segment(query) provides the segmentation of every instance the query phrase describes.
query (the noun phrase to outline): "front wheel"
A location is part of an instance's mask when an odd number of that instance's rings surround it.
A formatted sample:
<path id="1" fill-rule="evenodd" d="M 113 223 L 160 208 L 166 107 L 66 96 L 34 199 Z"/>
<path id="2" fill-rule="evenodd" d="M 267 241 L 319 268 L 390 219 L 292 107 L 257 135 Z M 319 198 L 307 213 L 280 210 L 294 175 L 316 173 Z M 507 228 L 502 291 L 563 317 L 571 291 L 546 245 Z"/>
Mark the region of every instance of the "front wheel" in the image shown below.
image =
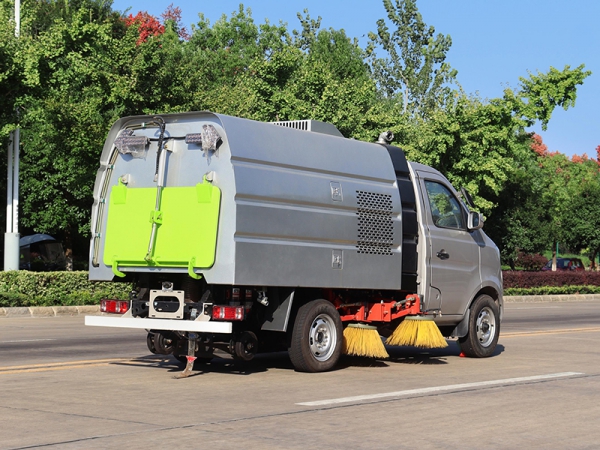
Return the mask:
<path id="1" fill-rule="evenodd" d="M 459 339 L 459 343 L 461 350 L 466 356 L 479 358 L 492 356 L 498 341 L 500 330 L 500 321 L 499 317 L 498 306 L 490 296 L 486 295 L 480 295 L 473 303 L 470 308 L 470 314 L 467 335 Z"/>
<path id="2" fill-rule="evenodd" d="M 294 323 L 289 353 L 292 363 L 297 371 L 306 372 L 321 372 L 331 370 L 337 363 L 342 353 L 343 333 L 342 323 L 336 308 L 327 300 L 314 300 L 302 306 L 299 310 Z"/>

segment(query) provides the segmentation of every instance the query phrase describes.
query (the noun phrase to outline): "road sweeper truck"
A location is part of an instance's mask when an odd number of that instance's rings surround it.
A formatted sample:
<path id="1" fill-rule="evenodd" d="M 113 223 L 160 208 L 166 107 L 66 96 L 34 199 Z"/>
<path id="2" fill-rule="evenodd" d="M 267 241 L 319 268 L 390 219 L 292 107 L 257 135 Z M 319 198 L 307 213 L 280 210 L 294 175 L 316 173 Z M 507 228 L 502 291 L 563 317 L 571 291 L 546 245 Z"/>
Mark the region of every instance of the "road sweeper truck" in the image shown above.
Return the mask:
<path id="1" fill-rule="evenodd" d="M 256 353 L 287 349 L 293 366 L 299 371 L 318 372 L 334 368 L 342 353 L 386 357 L 380 336 L 393 336 L 406 324 L 414 325 L 387 343 L 428 347 L 428 338 L 420 339 L 416 334 L 435 335 L 458 338 L 462 353 L 472 357 L 492 356 L 498 340 L 503 309 L 502 284 L 498 249 L 482 230 L 483 220 L 466 191 L 459 193 L 441 173 L 429 166 L 407 161 L 403 150 L 390 144 L 394 136 L 385 131 L 375 144 L 346 138 L 331 124 L 311 120 L 265 123 L 207 112 L 124 117 L 113 125 L 104 146 L 94 188 L 89 274 L 91 280 L 129 282 L 132 288 L 129 298 L 101 300 L 102 315 L 85 317 L 86 325 L 145 329 L 148 348 L 156 354 L 170 354 L 187 365 L 210 361 L 216 349 L 230 353 L 235 359 L 251 360 Z"/>

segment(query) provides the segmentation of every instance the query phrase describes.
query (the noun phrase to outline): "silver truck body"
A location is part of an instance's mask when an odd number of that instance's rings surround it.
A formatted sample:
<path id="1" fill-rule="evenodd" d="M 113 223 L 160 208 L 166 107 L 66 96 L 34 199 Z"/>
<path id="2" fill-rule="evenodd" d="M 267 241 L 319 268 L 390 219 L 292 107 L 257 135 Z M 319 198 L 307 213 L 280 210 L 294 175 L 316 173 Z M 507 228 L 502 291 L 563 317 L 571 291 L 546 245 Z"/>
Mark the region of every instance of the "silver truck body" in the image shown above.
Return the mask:
<path id="1" fill-rule="evenodd" d="M 210 283 L 219 284 L 265 286 L 306 286 L 319 287 L 399 289 L 402 259 L 400 199 L 394 172 L 385 147 L 331 135 L 305 131 L 209 113 L 163 115 L 167 123 L 166 186 L 194 186 L 208 172 L 214 176 L 212 184 L 220 188 L 222 195 L 214 266 L 194 268 Z M 112 280 L 115 273 L 103 260 L 107 212 L 104 205 L 110 205 L 111 188 L 124 176 L 128 178 L 128 188 L 153 188 L 157 184 L 153 181 L 157 144 L 152 140 L 145 156 L 138 159 L 119 154 L 112 144 L 122 129 L 152 120 L 151 116 L 119 119 L 110 132 L 103 153 L 94 191 L 92 226 L 98 232 L 92 237 L 90 275 L 92 280 Z M 224 141 L 217 151 L 206 154 L 199 145 L 184 143 L 185 134 L 200 132 L 204 124 L 212 124 Z M 358 211 L 360 207 L 373 210 L 386 209 L 380 216 L 363 219 Z M 157 128 L 137 129 L 135 134 L 156 138 Z M 151 270 L 144 266 L 118 269 L 127 272 Z M 150 226 L 145 230 L 122 230 L 123 233 L 150 233 Z M 186 272 L 186 268 L 162 268 L 152 270 Z M 202 239 L 202 236 L 182 236 L 181 239 Z"/>
<path id="2" fill-rule="evenodd" d="M 313 121 L 264 123 L 206 112 L 124 117 L 110 129 L 95 182 L 90 253 L 90 280 L 126 280 L 146 283 L 131 303 L 147 307 L 127 312 L 126 317 L 87 317 L 85 324 L 197 333 L 233 336 L 230 345 L 255 339 L 263 330 L 286 332 L 303 304 L 328 298 L 340 314 L 328 324 L 340 321 L 398 323 L 406 297 L 416 293 L 420 297 L 419 313 L 431 315 L 446 335 L 463 336 L 482 324 L 469 321 L 471 305 L 482 296 L 487 298 L 477 310 L 486 331 L 492 316 L 502 317 L 502 282 L 498 249 L 482 230 L 483 216 L 470 211 L 449 181 L 432 167 L 407 162 L 401 149 L 382 143 L 368 143 L 345 138 L 331 125 Z M 214 319 L 211 306 L 237 304 L 230 294 L 241 286 L 255 308 L 246 303 L 246 314 L 256 314 L 253 327 Z M 166 297 L 178 305 L 174 310 L 154 310 L 153 301 Z M 187 290 L 192 279 L 197 293 L 189 297 Z M 128 140 L 144 142 L 141 147 L 128 146 Z M 161 289 L 158 285 L 164 280 L 176 280 Z"/>

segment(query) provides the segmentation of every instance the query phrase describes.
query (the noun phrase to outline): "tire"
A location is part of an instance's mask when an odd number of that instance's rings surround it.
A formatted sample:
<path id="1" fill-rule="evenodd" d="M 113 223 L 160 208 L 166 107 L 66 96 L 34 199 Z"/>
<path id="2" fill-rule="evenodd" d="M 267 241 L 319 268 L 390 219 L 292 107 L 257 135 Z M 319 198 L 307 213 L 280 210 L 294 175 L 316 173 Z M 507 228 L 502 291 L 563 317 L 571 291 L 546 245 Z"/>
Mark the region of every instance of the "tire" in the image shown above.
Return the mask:
<path id="1" fill-rule="evenodd" d="M 489 357 L 494 353 L 498 341 L 500 330 L 500 325 L 498 307 L 492 298 L 487 295 L 481 295 L 475 299 L 470 308 L 470 314 L 467 335 L 459 339 L 460 349 L 465 356 L 478 358 Z"/>
<path id="2" fill-rule="evenodd" d="M 167 355 L 172 354 L 174 349 L 176 346 L 176 336 L 171 332 L 167 331 L 163 331 L 154 333 L 153 339 L 153 343 L 155 350 L 157 354 Z"/>
<path id="3" fill-rule="evenodd" d="M 154 333 L 149 332 L 147 335 L 147 341 L 146 341 L 149 351 L 154 354 L 158 354 L 157 353 L 154 343 Z"/>
<path id="4" fill-rule="evenodd" d="M 291 361 L 297 371 L 314 373 L 331 370 L 337 363 L 342 353 L 343 335 L 343 329 L 340 317 L 336 309 L 328 300 L 314 300 L 304 305 L 299 309 L 294 323 L 289 351 Z"/>
<path id="5" fill-rule="evenodd" d="M 256 354 L 258 346 L 258 340 L 256 336 L 253 332 L 247 331 L 241 334 L 238 339 L 234 344 L 233 348 L 234 350 L 232 354 L 233 358 L 240 361 L 251 361 Z"/>

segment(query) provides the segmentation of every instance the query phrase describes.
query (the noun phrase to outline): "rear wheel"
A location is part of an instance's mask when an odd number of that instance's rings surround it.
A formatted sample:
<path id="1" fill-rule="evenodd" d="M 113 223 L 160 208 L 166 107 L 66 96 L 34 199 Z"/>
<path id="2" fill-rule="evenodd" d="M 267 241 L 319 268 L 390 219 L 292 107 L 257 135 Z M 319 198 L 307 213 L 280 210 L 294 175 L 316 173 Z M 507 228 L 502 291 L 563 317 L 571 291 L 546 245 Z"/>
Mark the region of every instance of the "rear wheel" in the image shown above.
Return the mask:
<path id="1" fill-rule="evenodd" d="M 171 332 L 167 331 L 163 331 L 159 332 L 155 332 L 153 336 L 153 344 L 155 349 L 155 353 L 160 354 L 167 355 L 172 354 L 176 344 L 176 339 L 175 335 Z"/>
<path id="2" fill-rule="evenodd" d="M 467 335 L 459 339 L 459 343 L 461 350 L 466 356 L 479 358 L 491 356 L 495 349 L 499 338 L 500 326 L 498 306 L 490 296 L 486 295 L 480 295 L 473 303 L 470 308 L 470 314 Z"/>
<path id="3" fill-rule="evenodd" d="M 147 346 L 150 352 L 154 354 L 158 354 L 157 353 L 154 343 L 154 333 L 149 332 L 147 335 Z"/>
<path id="4" fill-rule="evenodd" d="M 330 302 L 325 300 L 315 300 L 303 305 L 299 310 L 294 325 L 289 353 L 292 363 L 297 371 L 308 372 L 320 372 L 330 370 L 337 364 L 342 352 L 342 324 L 338 312 Z"/>
<path id="5" fill-rule="evenodd" d="M 249 331 L 246 331 L 241 334 L 233 344 L 233 351 L 232 355 L 234 359 L 244 361 L 249 361 L 253 359 L 256 354 L 258 346 L 258 340 L 255 334 Z"/>

